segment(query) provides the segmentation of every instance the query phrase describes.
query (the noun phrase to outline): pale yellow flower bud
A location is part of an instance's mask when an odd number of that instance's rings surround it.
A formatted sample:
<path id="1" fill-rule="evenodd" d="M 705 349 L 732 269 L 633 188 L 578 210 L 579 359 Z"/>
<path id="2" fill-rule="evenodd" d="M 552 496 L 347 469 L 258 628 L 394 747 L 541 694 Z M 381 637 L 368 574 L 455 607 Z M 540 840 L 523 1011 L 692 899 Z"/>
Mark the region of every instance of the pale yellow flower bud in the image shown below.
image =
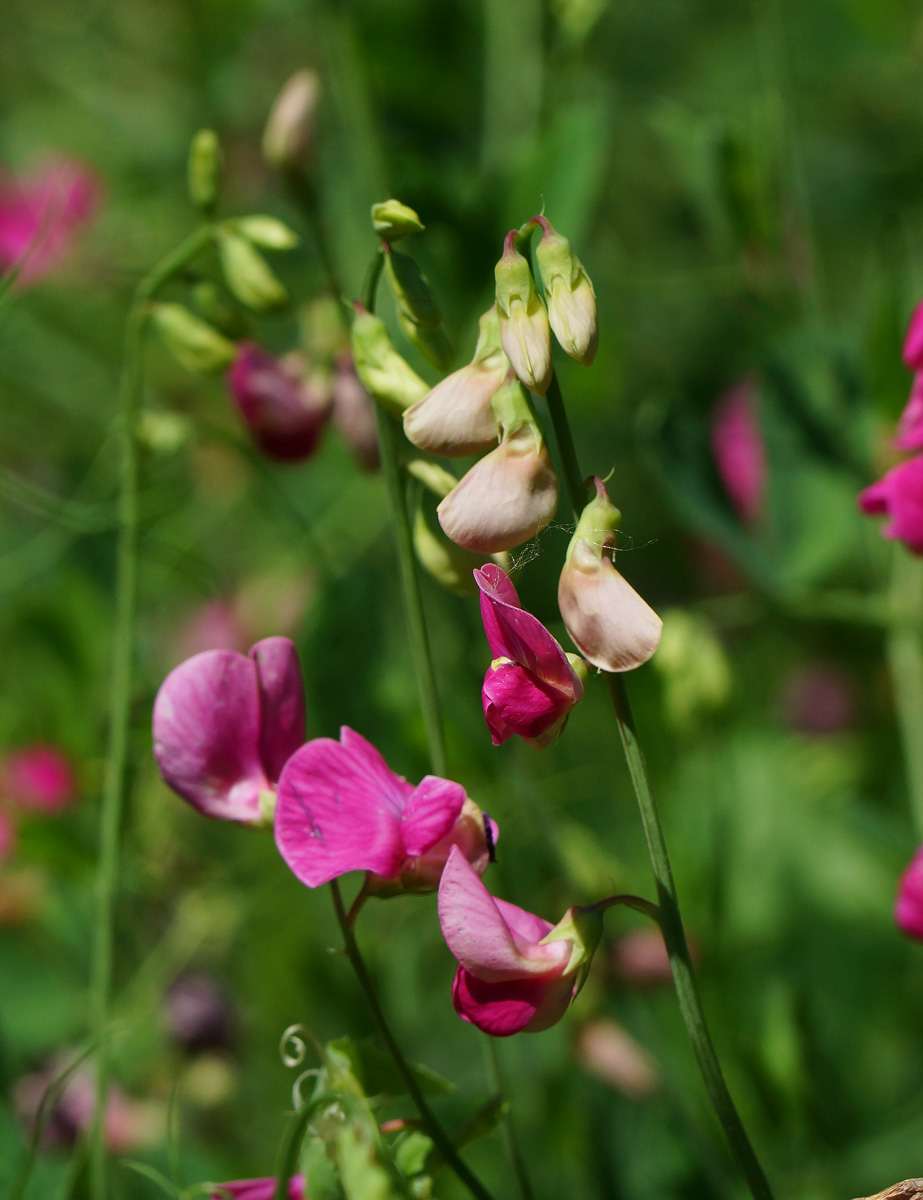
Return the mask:
<path id="1" fill-rule="evenodd" d="M 319 76 L 313 70 L 303 69 L 293 75 L 280 92 L 270 112 L 265 129 L 262 143 L 264 156 L 271 165 L 283 170 L 303 168 L 309 160 L 315 139 L 316 115 L 321 92 Z"/>
<path id="2" fill-rule="evenodd" d="M 542 215 L 532 219 L 542 229 L 542 237 L 535 250 L 535 258 L 541 275 L 551 326 L 560 345 L 570 357 L 585 365 L 591 365 L 598 349 L 598 320 L 595 290 L 584 268 L 572 250 L 568 239 L 557 233 Z"/>
<path id="3" fill-rule="evenodd" d="M 497 309 L 503 348 L 517 376 L 526 387 L 543 396 L 551 381 L 553 370 L 549 322 L 544 306 L 535 286 L 527 260 L 515 247 L 516 231 L 511 231 L 505 239 L 503 255 L 495 267 Z"/>

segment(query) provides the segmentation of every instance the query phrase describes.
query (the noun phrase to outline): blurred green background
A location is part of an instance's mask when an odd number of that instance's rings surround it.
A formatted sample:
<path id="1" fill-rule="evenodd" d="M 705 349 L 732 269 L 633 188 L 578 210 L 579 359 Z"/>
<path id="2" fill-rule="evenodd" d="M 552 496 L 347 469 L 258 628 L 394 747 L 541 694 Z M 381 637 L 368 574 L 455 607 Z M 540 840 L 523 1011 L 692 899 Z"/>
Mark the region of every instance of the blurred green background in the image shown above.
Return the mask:
<path id="1" fill-rule="evenodd" d="M 123 321 L 136 279 L 195 226 L 184 178 L 189 138 L 212 125 L 225 148 L 222 214 L 268 211 L 305 230 L 259 151 L 271 100 L 294 69 L 312 66 L 323 80 L 315 170 L 322 215 L 343 287 L 357 296 L 374 247 L 368 205 L 393 194 L 416 208 L 428 228 L 410 244 L 440 296 L 461 364 L 469 359 L 505 232 L 541 209 L 572 241 L 598 289 L 602 345 L 590 371 L 564 360 L 560 372 L 584 470 L 604 474 L 623 515 L 621 569 L 659 612 L 678 613 L 676 650 L 629 679 L 720 1057 L 777 1194 L 817 1200 L 861 1196 L 922 1171 L 923 952 L 892 928 L 894 885 L 917 845 L 888 665 L 911 651 L 880 620 L 891 587 L 919 596 L 916 570 L 856 511 L 854 495 L 889 463 L 886 441 L 910 385 L 899 355 L 904 325 L 923 288 L 923 18 L 911 0 L 551 0 L 124 0 L 5 0 L 0 7 L 0 159 L 16 172 L 53 150 L 89 163 L 105 182 L 102 209 L 61 272 L 9 298 L 0 312 L 0 749 L 53 741 L 79 770 L 80 802 L 56 819 L 22 821 L 17 852 L 0 870 L 0 1182 L 24 1153 L 14 1083 L 83 1039 L 113 597 L 116 462 L 112 436 Z M 189 1182 L 271 1173 L 294 1082 L 276 1047 L 284 1027 L 300 1020 L 324 1039 L 373 1032 L 339 943 L 328 896 L 303 889 L 280 863 L 270 837 L 199 818 L 160 783 L 150 753 L 150 704 L 165 673 L 190 651 L 190 623 L 206 604 L 233 607 L 242 640 L 290 631 L 305 664 L 311 737 L 353 725 L 413 781 L 428 770 L 381 479 L 358 469 L 333 430 L 311 462 L 288 468 L 260 461 L 238 426 L 222 382 L 185 374 L 152 338 L 145 404 L 161 433 L 144 448 L 141 592 L 131 774 L 117 925 L 118 1083 L 161 1116 L 179 1076 L 180 1163 Z M 617 943 L 641 918 L 613 912 L 588 987 L 559 1027 L 500 1045 L 513 1110 L 541 1200 L 740 1196 L 668 988 L 634 986 L 618 968 Z M 425 593 L 447 719 L 451 771 L 503 829 L 491 890 L 555 921 L 568 904 L 652 888 L 638 817 L 602 686 L 590 684 L 560 743 L 541 753 L 517 742 L 493 750 L 481 717 L 479 683 L 488 660 L 476 603 L 425 583 Z M 491 1095 L 479 1037 L 450 1008 L 451 962 L 429 896 L 368 905 L 358 928 L 402 1045 L 457 1085 L 437 1106 L 451 1126 Z M 745 527 L 724 493 L 709 447 L 716 402 L 744 376 L 752 379 L 770 467 L 765 515 Z M 227 1048 L 185 1058 L 162 1026 L 166 991 L 190 970 L 219 980 L 234 1013 Z M 524 551 L 519 594 L 563 640 L 554 595 L 571 519 L 563 504 L 558 522 Z M 279 353 L 298 341 L 298 306 L 325 286 L 309 235 L 300 250 L 272 258 L 297 303 L 279 317 L 253 320 L 251 334 Z M 604 1077 L 585 1028 L 624 1029 L 649 1056 L 644 1086 Z M 79 1155 L 43 1152 L 30 1197 L 82 1196 Z M 468 1152 L 499 1198 L 514 1190 L 499 1137 Z M 153 1183 L 119 1169 L 118 1195 L 156 1195 Z M 163 1136 L 132 1155 L 167 1170 Z M 456 1198 L 461 1186 L 441 1175 L 435 1194 Z M 394 337 L 427 381 L 438 376 Z"/>

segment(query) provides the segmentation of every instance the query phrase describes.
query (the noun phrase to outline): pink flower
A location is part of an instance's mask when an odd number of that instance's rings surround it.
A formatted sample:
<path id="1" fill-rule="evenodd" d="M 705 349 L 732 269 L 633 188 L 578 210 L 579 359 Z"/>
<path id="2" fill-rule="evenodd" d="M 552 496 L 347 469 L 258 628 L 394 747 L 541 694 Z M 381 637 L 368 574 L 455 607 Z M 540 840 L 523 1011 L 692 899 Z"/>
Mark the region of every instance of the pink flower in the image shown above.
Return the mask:
<path id="1" fill-rule="evenodd" d="M 314 888 L 350 871 L 363 870 L 372 873 L 365 890 L 378 895 L 435 889 L 449 850 L 456 846 L 479 874 L 486 869 L 496 831 L 456 782 L 428 775 L 415 787 L 393 772 L 376 749 L 353 730 L 343 726 L 339 742 L 326 737 L 309 741 L 288 761 L 280 779 L 275 820 L 275 836 L 280 853 L 299 881 Z"/>
<path id="2" fill-rule="evenodd" d="M 493 660 L 486 674 L 482 690 L 484 714 L 494 745 L 501 745 L 515 733 L 539 748 L 549 745 L 560 732 L 570 711 L 583 696 L 583 682 L 558 642 L 535 617 L 521 608 L 516 590 L 506 573 L 496 564 L 488 564 L 473 573 L 481 593 L 480 604 L 483 623 Z"/>
<path id="3" fill-rule="evenodd" d="M 209 1194 L 209 1200 L 226 1200 L 230 1197 L 234 1200 L 273 1200 L 277 1185 L 277 1177 L 266 1177 L 234 1181 L 211 1185 L 213 1189 Z M 289 1182 L 287 1194 L 289 1200 L 307 1200 L 305 1178 L 301 1173 L 292 1177 Z"/>
<path id="4" fill-rule="evenodd" d="M 923 846 L 915 854 L 911 863 L 903 873 L 899 882 L 894 911 L 895 921 L 899 930 L 910 938 L 923 941 Z"/>
<path id="5" fill-rule="evenodd" d="M 861 492 L 858 498 L 859 507 L 864 513 L 874 515 L 885 514 L 891 521 L 881 530 L 884 537 L 904 542 L 912 552 L 923 555 L 923 457 L 918 456 L 891 469 L 883 478 Z"/>
<path id="6" fill-rule="evenodd" d="M 906 333 L 903 349 L 903 356 L 905 364 L 913 371 L 923 371 L 923 301 L 919 301 L 913 312 Z"/>
<path id="7" fill-rule="evenodd" d="M 713 454 L 719 475 L 731 501 L 741 520 L 749 524 L 759 519 L 765 508 L 766 463 L 764 444 L 752 382 L 747 378 L 738 383 L 719 400 L 712 418 L 711 441 Z"/>
<path id="8" fill-rule="evenodd" d="M 897 430 L 893 445 L 899 450 L 912 451 L 923 449 L 923 370 L 915 373 L 910 396 L 898 422 Z"/>
<path id="9" fill-rule="evenodd" d="M 8 175 L 0 181 L 0 270 L 7 271 L 19 265 L 18 284 L 32 284 L 56 270 L 66 256 L 79 229 L 91 219 L 99 203 L 101 186 L 92 171 L 81 163 L 63 158 L 57 158 L 18 178 Z"/>
<path id="10" fill-rule="evenodd" d="M 292 364 L 276 358 L 252 342 L 240 342 L 234 362 L 227 373 L 227 382 L 234 401 L 255 442 L 270 457 L 280 461 L 297 461 L 309 457 L 317 446 L 330 410 L 330 400 L 309 380 L 302 379 Z"/>
<path id="11" fill-rule="evenodd" d="M 170 673 L 158 692 L 153 713 L 154 754 L 165 783 L 205 815 L 253 824 L 265 821 L 272 803 L 274 787 L 287 760 L 304 742 L 305 710 L 302 676 L 295 648 L 288 638 L 274 637 L 257 642 L 246 656 L 231 650 L 206 651 L 182 663 Z"/>
<path id="12" fill-rule="evenodd" d="M 74 799 L 77 787 L 73 769 L 64 754 L 52 745 L 36 744 L 11 753 L 0 763 L 0 793 L 13 805 L 19 808 L 48 813 L 58 811 L 68 806 Z"/>
<path id="13" fill-rule="evenodd" d="M 500 899 L 493 898 L 462 854 L 453 849 L 447 859 L 439 889 L 438 904 L 439 920 L 446 943 L 459 964 L 453 986 L 453 1004 L 460 1017 L 487 1033 L 497 1037 L 544 1030 L 559 1021 L 582 985 L 601 931 L 601 915 L 592 909 L 571 909 L 557 926 Z"/>

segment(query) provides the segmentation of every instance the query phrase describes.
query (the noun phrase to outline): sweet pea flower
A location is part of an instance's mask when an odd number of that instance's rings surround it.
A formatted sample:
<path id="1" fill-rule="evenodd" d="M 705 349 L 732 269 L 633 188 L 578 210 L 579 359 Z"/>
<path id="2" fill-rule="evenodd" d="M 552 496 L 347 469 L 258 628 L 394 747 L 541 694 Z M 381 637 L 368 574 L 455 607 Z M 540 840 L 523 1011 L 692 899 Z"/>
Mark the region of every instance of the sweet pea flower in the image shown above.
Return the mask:
<path id="1" fill-rule="evenodd" d="M 57 270 L 65 258 L 80 228 L 89 222 L 98 207 L 101 190 L 98 179 L 88 167 L 74 160 L 56 156 L 42 166 L 19 177 L 8 175 L 0 178 L 0 272 L 19 267 L 17 282 L 20 286 L 32 284 Z"/>
<path id="2" fill-rule="evenodd" d="M 266 823 L 272 807 L 276 783 L 288 758 L 304 743 L 305 716 L 303 682 L 295 648 L 287 637 L 270 637 L 255 644 L 247 656 L 231 650 L 206 651 L 182 663 L 167 676 L 156 697 L 153 715 L 154 752 L 162 777 L 169 786 L 206 816 L 256 824 Z"/>
<path id="3" fill-rule="evenodd" d="M 716 468 L 733 507 L 743 522 L 753 525 L 761 516 L 765 508 L 766 476 L 766 457 L 762 431 L 760 427 L 757 405 L 751 380 L 745 378 L 739 382 L 719 400 L 712 417 L 711 444 Z"/>
<path id="4" fill-rule="evenodd" d="M 559 580 L 558 601 L 565 627 L 583 657 L 600 671 L 621 672 L 636 668 L 651 658 L 658 646 L 662 629 L 662 621 L 614 567 L 614 536 L 620 517 L 618 510 L 611 504 L 602 481 L 595 478 L 597 495 L 584 509 L 568 549 L 566 561 Z"/>
<path id="5" fill-rule="evenodd" d="M 540 1032 L 559 1021 L 584 982 L 602 927 L 601 914 L 594 909 L 570 909 L 557 926 L 491 895 L 464 856 L 454 848 L 449 853 L 439 887 L 438 906 L 440 924 L 446 943 L 459 964 L 453 986 L 453 1004 L 460 1017 L 491 1036 L 508 1036 L 520 1032 Z"/>
<path id="6" fill-rule="evenodd" d="M 512 229 L 505 238 L 502 256 L 495 267 L 496 299 L 503 348 L 517 376 L 526 387 L 540 395 L 544 395 L 550 384 L 553 373 L 551 334 L 547 312 L 537 291 L 528 262 L 516 247 L 518 231 Z"/>
<path id="7" fill-rule="evenodd" d="M 543 232 L 535 251 L 536 262 L 541 276 L 546 299 L 549 322 L 560 345 L 570 357 L 584 365 L 590 365 L 594 360 L 598 347 L 598 315 L 594 287 L 584 267 L 573 251 L 568 239 L 555 231 L 544 215 L 536 215 L 528 224 L 538 226 Z"/>
<path id="8" fill-rule="evenodd" d="M 493 659 L 485 677 L 482 692 L 484 714 L 494 745 L 503 744 L 515 733 L 538 748 L 545 748 L 560 734 L 571 710 L 583 696 L 582 661 L 576 656 L 568 656 L 539 620 L 521 608 L 516 590 L 506 573 L 497 564 L 488 564 L 473 573 L 480 591 L 480 608 L 485 631 Z"/>
<path id="9" fill-rule="evenodd" d="M 280 778 L 275 818 L 275 836 L 279 852 L 297 878 L 308 887 L 318 887 L 349 871 L 368 871 L 365 893 L 385 897 L 405 891 L 428 891 L 436 888 L 448 853 L 454 846 L 479 875 L 487 868 L 497 828 L 466 795 L 460 783 L 428 775 L 415 787 L 393 772 L 375 747 L 348 727 L 342 727 L 339 741 L 320 737 L 307 743 L 288 760 Z"/>
<path id="10" fill-rule="evenodd" d="M 859 507 L 864 513 L 874 515 L 884 514 L 891 520 L 882 530 L 882 535 L 890 539 L 903 541 L 914 554 L 923 555 L 923 457 L 919 456 L 896 466 L 886 473 L 883 478 L 861 492 L 858 498 Z"/>
<path id="11" fill-rule="evenodd" d="M 252 342 L 241 342 L 227 376 L 229 391 L 253 439 L 266 455 L 279 461 L 300 461 L 310 456 L 316 449 L 330 410 L 330 398 L 315 382 L 302 378 L 295 362 L 276 358 Z"/>
<path id="12" fill-rule="evenodd" d="M 913 939 L 923 941 L 923 846 L 916 853 L 913 859 L 902 875 L 898 886 L 894 914 L 898 929 L 907 936 Z"/>
<path id="13" fill-rule="evenodd" d="M 909 398 L 898 422 L 896 435 L 893 444 L 898 450 L 911 451 L 923 449 L 923 370 L 915 373 Z"/>
<path id="14" fill-rule="evenodd" d="M 0 763 L 0 795 L 16 808 L 38 812 L 51 813 L 59 811 L 71 804 L 76 795 L 77 785 L 72 766 L 63 753 L 53 745 L 35 744 L 10 753 Z"/>
<path id="15" fill-rule="evenodd" d="M 265 1177 L 207 1185 L 211 1188 L 208 1200 L 262 1200 L 273 1200 L 277 1187 L 278 1181 L 277 1177 Z M 298 1174 L 290 1178 L 287 1191 L 288 1200 L 307 1200 L 306 1184 L 304 1175 Z"/>

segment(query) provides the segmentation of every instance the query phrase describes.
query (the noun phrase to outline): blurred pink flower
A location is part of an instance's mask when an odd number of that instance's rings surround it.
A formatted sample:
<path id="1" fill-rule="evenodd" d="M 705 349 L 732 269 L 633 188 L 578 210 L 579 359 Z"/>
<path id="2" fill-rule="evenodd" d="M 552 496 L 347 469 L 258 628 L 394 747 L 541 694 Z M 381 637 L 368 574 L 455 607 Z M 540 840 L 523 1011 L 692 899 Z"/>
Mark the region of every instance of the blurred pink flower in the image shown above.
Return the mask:
<path id="1" fill-rule="evenodd" d="M 237 355 L 227 374 L 228 388 L 252 437 L 266 455 L 280 461 L 300 461 L 310 456 L 317 447 L 330 411 L 330 399 L 288 363 L 275 357 L 252 342 L 240 342 L 237 348 Z"/>
<path id="2" fill-rule="evenodd" d="M 809 662 L 794 668 L 786 680 L 782 694 L 782 712 L 790 727 L 801 732 L 820 735 L 833 733 L 848 727 L 854 718 L 856 697 L 854 684 L 847 673 L 833 663 Z"/>
<path id="3" fill-rule="evenodd" d="M 913 859 L 902 875 L 898 885 L 894 914 L 898 929 L 908 937 L 923 941 L 923 846 L 916 853 Z"/>
<path id="4" fill-rule="evenodd" d="M 613 957 L 617 975 L 625 984 L 642 987 L 670 983 L 672 976 L 669 959 L 663 937 L 659 929 L 642 928 L 627 933 L 620 937 L 614 946 Z"/>
<path id="5" fill-rule="evenodd" d="M 428 775 L 415 787 L 393 772 L 376 749 L 356 732 L 343 726 L 339 742 L 326 737 L 309 741 L 288 761 L 280 778 L 275 819 L 276 842 L 283 859 L 302 884 L 314 888 L 352 870 L 371 872 L 365 891 L 386 896 L 397 892 L 433 890 L 437 886 L 447 855 L 454 846 L 479 874 L 486 870 L 497 829 L 466 795 L 460 783 Z"/>
<path id="6" fill-rule="evenodd" d="M 480 604 L 483 623 L 493 660 L 486 674 L 482 690 L 484 714 L 494 745 L 501 745 L 515 733 L 539 748 L 544 748 L 558 735 L 570 711 L 583 696 L 583 683 L 559 643 L 534 616 L 521 608 L 516 590 L 506 573 L 492 562 L 473 574 L 481 593 Z"/>
<path id="7" fill-rule="evenodd" d="M 224 649 L 244 651 L 249 641 L 233 605 L 224 601 L 216 600 L 205 603 L 193 610 L 183 622 L 175 635 L 176 658 L 185 659 L 206 651 Z"/>
<path id="8" fill-rule="evenodd" d="M 719 476 L 734 507 L 742 521 L 751 525 L 763 515 L 765 505 L 766 469 L 765 449 L 752 380 L 745 378 L 736 384 L 718 401 L 712 417 L 711 436 L 712 451 Z"/>
<path id="9" fill-rule="evenodd" d="M 367 470 L 375 470 L 379 465 L 379 448 L 374 403 L 356 373 L 351 354 L 344 353 L 337 356 L 334 369 L 332 421 L 346 441 L 358 462 Z"/>
<path id="10" fill-rule="evenodd" d="M 35 744 L 7 754 L 0 764 L 0 796 L 17 808 L 46 813 L 56 812 L 68 806 L 75 798 L 77 786 L 73 769 L 64 754 L 53 745 Z"/>
<path id="11" fill-rule="evenodd" d="M 61 265 L 81 227 L 88 223 L 99 205 L 101 190 L 99 179 L 90 168 L 74 160 L 58 157 L 18 177 L 8 173 L 0 179 L 0 272 L 19 266 L 18 285 L 29 285 L 54 272 Z"/>
<path id="12" fill-rule="evenodd" d="M 153 716 L 154 754 L 165 783 L 205 815 L 251 823 L 266 821 L 276 785 L 285 762 L 304 743 L 305 711 L 303 681 L 295 647 L 289 639 L 275 636 L 256 643 L 247 656 L 228 650 L 206 651 L 184 662 L 167 676 L 155 700 Z"/>
<path id="13" fill-rule="evenodd" d="M 277 1176 L 234 1181 L 210 1185 L 215 1190 L 209 1191 L 209 1200 L 226 1200 L 229 1196 L 234 1200 L 273 1200 L 277 1185 Z M 290 1178 L 287 1192 L 288 1200 L 307 1200 L 305 1178 L 301 1173 Z"/>
<path id="14" fill-rule="evenodd" d="M 908 402 L 899 419 L 893 445 L 899 450 L 912 451 L 923 449 L 923 370 L 915 373 Z"/>
<path id="15" fill-rule="evenodd" d="M 460 1017 L 491 1036 L 509 1036 L 516 1033 L 543 1031 L 561 1019 L 583 982 L 601 929 L 601 916 L 591 910 L 571 909 L 557 926 L 491 895 L 463 855 L 453 849 L 447 859 L 439 889 L 438 904 L 439 920 L 446 943 L 459 964 L 453 985 L 453 1004 Z"/>
<path id="16" fill-rule="evenodd" d="M 904 542 L 914 554 L 923 554 L 923 456 L 918 456 L 893 468 L 885 474 L 883 478 L 861 492 L 858 498 L 859 507 L 865 514 L 878 515 L 883 514 L 890 518 L 889 523 L 881 530 L 884 537 Z"/>
<path id="17" fill-rule="evenodd" d="M 906 334 L 903 349 L 903 355 L 904 361 L 908 368 L 914 371 L 923 371 L 923 301 L 920 301 L 916 306 L 911 316 Z"/>

